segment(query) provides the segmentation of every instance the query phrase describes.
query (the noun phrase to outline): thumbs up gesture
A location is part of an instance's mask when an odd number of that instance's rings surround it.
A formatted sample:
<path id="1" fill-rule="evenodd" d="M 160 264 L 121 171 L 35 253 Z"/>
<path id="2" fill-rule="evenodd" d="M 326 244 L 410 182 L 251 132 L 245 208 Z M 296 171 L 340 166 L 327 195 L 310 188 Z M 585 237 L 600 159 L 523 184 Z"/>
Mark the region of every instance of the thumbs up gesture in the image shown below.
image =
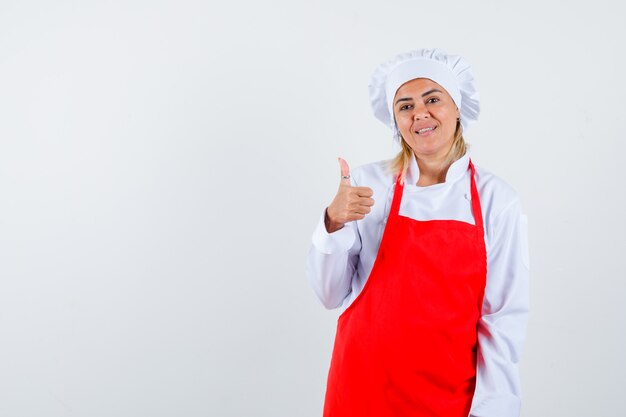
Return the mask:
<path id="1" fill-rule="evenodd" d="M 325 221 L 325 225 L 329 234 L 340 229 L 348 222 L 363 219 L 366 214 L 370 213 L 371 208 L 374 204 L 373 195 L 373 190 L 368 187 L 352 187 L 350 180 L 350 172 L 348 164 L 345 160 L 338 158 L 341 171 L 341 178 L 339 188 L 335 197 L 326 210 Z"/>

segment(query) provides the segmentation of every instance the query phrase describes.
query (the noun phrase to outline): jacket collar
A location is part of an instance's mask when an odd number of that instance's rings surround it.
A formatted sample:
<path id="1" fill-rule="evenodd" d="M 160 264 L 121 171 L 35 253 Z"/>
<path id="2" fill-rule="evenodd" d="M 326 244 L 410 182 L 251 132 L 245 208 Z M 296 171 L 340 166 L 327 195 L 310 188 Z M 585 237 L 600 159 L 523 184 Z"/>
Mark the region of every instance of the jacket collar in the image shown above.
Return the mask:
<path id="1" fill-rule="evenodd" d="M 441 185 L 455 182 L 462 178 L 469 166 L 470 155 L 466 152 L 464 156 L 452 163 L 447 172 L 444 184 L 434 184 L 442 186 Z M 407 171 L 405 182 L 405 184 L 415 186 L 419 178 L 419 167 L 416 158 L 413 157 Z"/>

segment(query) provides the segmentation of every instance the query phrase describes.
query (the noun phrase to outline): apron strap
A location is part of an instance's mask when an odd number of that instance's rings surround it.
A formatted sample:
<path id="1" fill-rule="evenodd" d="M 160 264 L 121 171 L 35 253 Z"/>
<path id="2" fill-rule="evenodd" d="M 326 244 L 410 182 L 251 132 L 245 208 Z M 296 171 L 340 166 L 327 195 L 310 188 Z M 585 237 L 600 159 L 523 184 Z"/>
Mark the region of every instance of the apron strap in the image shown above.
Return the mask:
<path id="1" fill-rule="evenodd" d="M 403 192 L 403 188 L 404 184 L 400 180 L 400 174 L 397 174 L 396 181 L 394 189 L 394 193 L 391 208 L 389 214 L 389 219 L 397 217 L 399 213 L 400 204 Z"/>
<path id="2" fill-rule="evenodd" d="M 469 166 L 471 170 L 471 198 L 472 210 L 474 217 L 476 227 L 477 226 L 482 230 L 484 230 L 483 225 L 483 220 L 482 213 L 479 196 L 477 189 L 475 178 L 475 168 L 470 158 L 469 162 Z"/>

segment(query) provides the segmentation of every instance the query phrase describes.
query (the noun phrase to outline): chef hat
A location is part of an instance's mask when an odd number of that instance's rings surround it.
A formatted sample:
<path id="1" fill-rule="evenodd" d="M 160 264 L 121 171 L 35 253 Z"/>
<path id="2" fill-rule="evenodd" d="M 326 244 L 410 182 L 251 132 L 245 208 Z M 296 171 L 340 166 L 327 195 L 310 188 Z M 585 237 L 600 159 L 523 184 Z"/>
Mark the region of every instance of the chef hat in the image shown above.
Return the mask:
<path id="1" fill-rule="evenodd" d="M 473 72 L 468 62 L 461 55 L 450 55 L 439 49 L 421 49 L 398 55 L 391 60 L 380 65 L 372 75 L 369 87 L 371 104 L 376 117 L 393 130 L 395 138 L 400 138 L 400 133 L 393 117 L 393 102 L 397 89 L 406 82 L 417 78 L 427 78 L 433 80 L 444 88 L 452 98 L 460 111 L 460 121 L 464 132 L 470 124 L 477 120 L 480 110 L 479 96 L 476 90 Z"/>

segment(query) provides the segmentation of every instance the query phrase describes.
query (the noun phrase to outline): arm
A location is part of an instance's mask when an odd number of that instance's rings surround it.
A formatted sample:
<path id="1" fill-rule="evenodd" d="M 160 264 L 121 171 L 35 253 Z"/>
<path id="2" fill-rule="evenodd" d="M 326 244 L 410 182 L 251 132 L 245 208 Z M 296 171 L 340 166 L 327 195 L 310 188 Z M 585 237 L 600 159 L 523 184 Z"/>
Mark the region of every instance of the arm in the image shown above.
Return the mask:
<path id="1" fill-rule="evenodd" d="M 340 229 L 331 233 L 326 230 L 325 221 L 325 209 L 313 234 L 312 243 L 308 254 L 306 275 L 319 300 L 328 309 L 338 308 L 351 291 L 351 281 L 356 269 L 361 242 L 355 221 L 347 223 Z"/>
<path id="2" fill-rule="evenodd" d="M 323 213 L 314 233 L 307 263 L 307 276 L 310 283 L 322 304 L 328 309 L 338 308 L 350 293 L 352 278 L 355 273 L 361 247 L 361 241 L 356 220 L 361 220 L 371 211 L 371 207 L 374 203 L 372 189 L 365 187 L 359 187 L 350 176 L 349 166 L 345 160 L 338 158 L 341 169 L 341 180 L 337 194 L 327 209 Z"/>
<path id="3" fill-rule="evenodd" d="M 520 200 L 516 199 L 492 220 L 489 229 L 487 253 L 487 281 L 483 303 L 482 316 L 478 323 L 477 381 L 470 417 L 519 417 L 521 405 L 521 391 L 518 364 L 526 335 L 529 309 L 529 275 L 527 229 L 526 216 L 521 212 Z"/>

